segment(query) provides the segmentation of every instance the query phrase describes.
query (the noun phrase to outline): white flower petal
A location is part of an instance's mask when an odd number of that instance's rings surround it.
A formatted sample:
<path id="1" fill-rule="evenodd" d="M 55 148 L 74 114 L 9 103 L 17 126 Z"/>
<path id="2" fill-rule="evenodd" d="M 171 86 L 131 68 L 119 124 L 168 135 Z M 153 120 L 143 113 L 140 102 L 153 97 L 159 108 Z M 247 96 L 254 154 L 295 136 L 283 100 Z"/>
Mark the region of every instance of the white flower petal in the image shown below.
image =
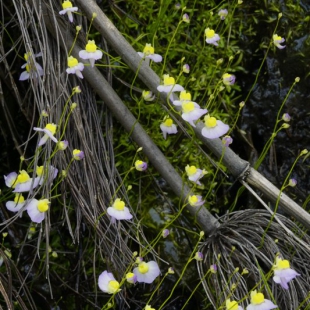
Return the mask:
<path id="1" fill-rule="evenodd" d="M 20 81 L 23 81 L 29 79 L 30 76 L 28 72 L 27 71 L 23 71 L 25 72 L 22 72 L 19 78 Z"/>
<path id="2" fill-rule="evenodd" d="M 14 202 L 16 201 L 9 201 L 7 202 L 6 203 L 6 208 L 10 211 L 14 212 L 18 212 L 25 204 L 25 202 L 19 203 Z"/>
<path id="3" fill-rule="evenodd" d="M 32 221 L 36 223 L 40 223 L 44 220 L 45 216 L 45 212 L 41 212 L 39 211 L 37 205 L 38 207 L 38 200 L 36 199 L 32 199 L 27 206 L 27 212 Z"/>
<path id="4" fill-rule="evenodd" d="M 157 63 L 157 62 L 161 62 L 162 60 L 162 56 L 158 54 L 152 54 L 154 55 L 150 55 L 146 57 L 152 60 Z"/>
<path id="5" fill-rule="evenodd" d="M 98 282 L 99 289 L 103 291 L 103 292 L 110 293 L 109 287 L 108 286 L 109 282 L 115 280 L 113 274 L 106 271 L 104 271 L 99 275 Z"/>
<path id="6" fill-rule="evenodd" d="M 18 175 L 16 172 L 12 172 L 10 173 L 6 176 L 4 176 L 6 186 L 8 187 L 12 187 L 15 182 L 16 182 Z"/>
<path id="7" fill-rule="evenodd" d="M 32 189 L 36 188 L 39 184 L 40 178 L 38 177 L 37 176 L 34 180 L 31 178 L 26 182 L 20 183 L 18 183 L 13 191 L 15 193 L 19 193 L 29 191 Z M 33 185 L 32 182 L 32 180 L 33 181 Z"/>
<path id="8" fill-rule="evenodd" d="M 130 212 L 128 208 L 126 207 L 123 208 L 125 209 L 121 211 L 114 209 L 116 208 L 110 207 L 107 209 L 107 213 L 111 216 L 118 220 L 129 220 L 133 217 Z"/>

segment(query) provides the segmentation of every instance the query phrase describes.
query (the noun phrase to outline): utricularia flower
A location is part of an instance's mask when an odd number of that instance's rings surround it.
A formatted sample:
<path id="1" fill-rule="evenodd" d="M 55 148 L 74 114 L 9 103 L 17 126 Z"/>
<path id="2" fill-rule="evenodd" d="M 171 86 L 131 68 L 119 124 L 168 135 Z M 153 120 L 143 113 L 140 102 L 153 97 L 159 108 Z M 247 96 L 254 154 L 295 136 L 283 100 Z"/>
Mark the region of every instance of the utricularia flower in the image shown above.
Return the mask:
<path id="1" fill-rule="evenodd" d="M 246 310 L 269 310 L 277 308 L 277 305 L 273 304 L 273 302 L 267 299 L 265 299 L 263 294 L 262 293 L 258 293 L 257 290 L 253 290 L 252 292 L 251 290 L 251 303 L 247 306 Z"/>
<path id="2" fill-rule="evenodd" d="M 155 310 L 155 308 L 152 308 L 151 305 L 146 305 L 145 310 Z"/>
<path id="3" fill-rule="evenodd" d="M 88 59 L 91 65 L 91 67 L 95 67 L 94 66 L 95 61 L 101 59 L 103 55 L 102 51 L 98 50 L 97 49 L 97 45 L 96 45 L 94 40 L 88 40 L 88 42 L 86 45 L 85 50 L 81 50 L 79 53 L 79 57 L 83 59 Z"/>
<path id="4" fill-rule="evenodd" d="M 67 14 L 68 16 L 69 21 L 72 22 L 73 22 L 73 17 L 72 12 L 74 12 L 78 10 L 78 8 L 77 7 L 73 7 L 73 6 L 71 1 L 65 0 L 62 4 L 63 11 L 62 9 L 59 13 L 61 15 Z"/>
<path id="5" fill-rule="evenodd" d="M 29 191 L 32 189 L 36 188 L 39 184 L 40 177 L 34 178 L 30 178 L 29 174 L 24 170 L 21 170 L 19 174 L 15 173 L 17 172 L 12 172 L 10 173 L 6 176 L 4 176 L 5 182 L 5 184 L 9 187 L 14 189 L 13 192 L 17 193 Z"/>
<path id="6" fill-rule="evenodd" d="M 67 73 L 70 74 L 76 74 L 79 78 L 83 79 L 83 76 L 81 72 L 84 68 L 84 64 L 80 62 L 78 62 L 78 60 L 72 56 L 69 56 L 67 61 L 68 67 L 66 70 Z"/>
<path id="7" fill-rule="evenodd" d="M 284 113 L 282 117 L 282 120 L 285 122 L 289 122 L 291 120 L 291 116 L 287 113 Z"/>
<path id="8" fill-rule="evenodd" d="M 98 282 L 99 289 L 106 293 L 110 294 L 114 294 L 120 291 L 119 286 L 120 288 L 120 285 L 118 281 L 116 281 L 112 273 L 110 273 L 106 271 L 104 271 L 99 275 Z"/>
<path id="9" fill-rule="evenodd" d="M 31 54 L 32 53 L 25 53 L 24 56 L 25 61 L 26 59 L 26 63 L 21 66 L 21 68 L 25 68 L 27 70 L 22 72 L 19 78 L 20 81 L 26 80 L 30 78 L 37 78 L 38 76 L 42 76 L 44 73 L 43 69 L 40 64 L 39 64 L 32 59 Z M 42 56 L 42 52 L 39 53 L 34 55 L 34 58 Z"/>
<path id="10" fill-rule="evenodd" d="M 59 141 L 57 145 L 59 150 L 64 151 L 68 146 L 68 141 L 66 140 L 62 140 L 64 141 Z"/>
<path id="11" fill-rule="evenodd" d="M 198 195 L 191 195 L 193 196 L 189 196 L 188 200 L 189 204 L 193 207 L 197 207 L 203 205 L 205 201 L 203 199 L 202 201 L 202 196 Z"/>
<path id="12" fill-rule="evenodd" d="M 144 52 L 138 52 L 138 54 L 141 58 L 150 59 L 154 61 L 155 62 L 161 62 L 162 60 L 162 56 L 154 53 L 154 47 L 152 47 L 152 45 L 147 43 L 144 48 L 143 51 Z"/>
<path id="13" fill-rule="evenodd" d="M 203 253 L 201 252 L 196 252 L 194 258 L 195 259 L 198 261 L 202 261 L 203 259 Z"/>
<path id="14" fill-rule="evenodd" d="M 36 223 L 40 223 L 43 221 L 45 217 L 45 213 L 48 211 L 50 202 L 49 201 L 48 199 L 43 199 L 39 200 L 35 199 L 32 199 L 26 206 L 27 212 L 32 221 Z"/>
<path id="15" fill-rule="evenodd" d="M 188 64 L 184 64 L 182 68 L 182 70 L 183 72 L 188 74 L 190 71 L 190 66 Z"/>
<path id="16" fill-rule="evenodd" d="M 82 160 L 85 156 L 84 152 L 80 150 L 76 149 L 74 149 L 72 153 L 73 155 L 73 159 L 76 160 Z"/>
<path id="17" fill-rule="evenodd" d="M 54 137 L 54 135 L 56 131 L 57 125 L 56 125 L 53 123 L 48 123 L 43 129 L 41 128 L 34 127 L 33 130 L 41 132 L 44 132 L 44 135 L 40 140 L 38 144 L 38 146 L 42 146 L 43 145 L 47 142 L 48 138 L 49 138 L 56 143 L 59 141 Z"/>
<path id="18" fill-rule="evenodd" d="M 190 93 L 185 91 L 184 89 L 183 91 L 181 91 L 179 96 L 179 100 L 174 100 L 173 103 L 175 106 L 181 106 L 182 104 L 182 103 L 191 101 L 192 99 L 192 97 Z"/>
<path id="19" fill-rule="evenodd" d="M 107 212 L 110 216 L 117 220 L 129 220 L 133 217 L 130 212 L 128 208 L 125 205 L 124 201 L 120 200 L 122 199 L 117 198 L 114 202 L 111 207 L 108 207 Z"/>
<path id="20" fill-rule="evenodd" d="M 224 20 L 228 14 L 228 10 L 226 9 L 222 9 L 218 12 L 218 16 L 219 15 L 221 20 Z"/>
<path id="21" fill-rule="evenodd" d="M 160 92 L 164 92 L 166 93 L 183 91 L 184 89 L 181 85 L 177 84 L 176 83 L 174 78 L 169 76 L 170 75 L 166 74 L 163 77 L 164 81 L 163 85 L 159 85 L 157 88 L 158 91 Z"/>
<path id="22" fill-rule="evenodd" d="M 213 29 L 207 28 L 205 30 L 206 41 L 208 44 L 212 44 L 216 46 L 218 46 L 217 40 L 218 42 L 220 39 L 219 35 L 215 33 L 215 31 Z"/>
<path id="23" fill-rule="evenodd" d="M 232 145 L 233 140 L 230 136 L 225 136 L 222 138 L 222 142 L 225 147 L 228 147 L 231 143 Z"/>
<path id="24" fill-rule="evenodd" d="M 142 96 L 145 101 L 153 101 L 155 99 L 155 95 L 150 91 L 144 90 L 142 92 Z"/>
<path id="25" fill-rule="evenodd" d="M 10 211 L 14 212 L 18 212 L 25 204 L 25 200 L 22 194 L 18 193 L 16 193 L 15 196 L 14 201 L 7 201 L 6 204 L 6 208 Z"/>
<path id="26" fill-rule="evenodd" d="M 297 180 L 293 178 L 292 177 L 289 181 L 288 186 L 293 187 L 295 187 L 297 184 Z"/>
<path id="27" fill-rule="evenodd" d="M 295 277 L 300 275 L 294 270 L 290 268 L 290 263 L 288 260 L 284 260 L 279 257 L 276 257 L 276 263 L 274 266 L 274 274 L 273 281 L 281 285 L 283 289 L 288 289 L 288 282 L 289 282 L 295 278 Z"/>
<path id="28" fill-rule="evenodd" d="M 160 124 L 160 128 L 163 134 L 164 139 L 166 139 L 168 133 L 169 134 L 176 134 L 177 132 L 177 128 L 175 124 L 174 124 L 172 119 L 170 118 L 166 118 L 163 123 Z"/>
<path id="29" fill-rule="evenodd" d="M 185 168 L 186 173 L 190 181 L 191 181 L 199 185 L 201 185 L 201 183 L 199 181 L 207 172 L 208 171 L 197 168 L 193 165 L 191 166 L 187 165 Z"/>
<path id="30" fill-rule="evenodd" d="M 131 272 L 130 272 L 126 274 L 126 280 L 128 283 L 135 284 L 137 280 L 137 278 L 135 274 Z"/>
<path id="31" fill-rule="evenodd" d="M 217 273 L 217 269 L 218 269 L 216 264 L 212 264 L 210 267 L 210 271 L 212 274 L 216 274 Z"/>
<path id="32" fill-rule="evenodd" d="M 41 185 L 45 182 L 50 183 L 56 178 L 58 173 L 58 169 L 51 165 L 47 166 L 49 167 L 39 166 L 37 166 L 36 169 L 36 173 L 39 178 L 39 185 Z"/>
<path id="33" fill-rule="evenodd" d="M 196 127 L 197 126 L 193 123 L 196 121 L 202 116 L 208 112 L 207 109 L 201 109 L 199 105 L 197 103 L 190 101 L 186 102 L 183 102 L 181 106 L 182 108 L 182 118 L 194 127 Z"/>
<path id="34" fill-rule="evenodd" d="M 239 306 L 237 301 L 232 300 L 232 301 L 229 299 L 227 299 L 225 303 L 226 303 L 226 310 L 242 310 L 244 309 L 240 306 Z"/>
<path id="35" fill-rule="evenodd" d="M 216 119 L 215 117 L 211 117 L 210 115 L 206 115 L 204 119 L 205 126 L 204 127 L 201 132 L 203 136 L 207 138 L 212 139 L 218 138 L 228 132 L 229 128 L 229 126 L 221 121 Z"/>
<path id="36" fill-rule="evenodd" d="M 143 261 L 138 264 L 138 267 L 134 268 L 133 272 L 137 277 L 137 282 L 150 283 L 152 283 L 160 274 L 160 270 L 157 263 L 154 261 L 150 261 L 146 263 L 146 262 Z"/>
<path id="37" fill-rule="evenodd" d="M 186 23 L 189 23 L 190 21 L 189 15 L 186 13 L 182 16 L 182 21 Z"/>
<path id="38" fill-rule="evenodd" d="M 235 79 L 236 79 L 235 75 L 229 74 L 230 73 L 227 73 L 223 74 L 222 78 L 224 85 L 229 86 L 233 85 L 235 83 Z"/>
<path id="39" fill-rule="evenodd" d="M 276 47 L 280 49 L 286 48 L 285 47 L 285 45 L 281 45 L 281 43 L 282 43 L 286 40 L 280 36 L 279 36 L 276 34 L 274 34 L 273 37 L 273 42 Z"/>
<path id="40" fill-rule="evenodd" d="M 165 238 L 170 234 L 170 233 L 169 229 L 164 229 L 162 232 L 162 237 Z"/>
<path id="41" fill-rule="evenodd" d="M 144 171 L 146 170 L 148 166 L 147 163 L 140 160 L 138 160 L 135 162 L 135 166 L 136 170 L 140 171 Z"/>

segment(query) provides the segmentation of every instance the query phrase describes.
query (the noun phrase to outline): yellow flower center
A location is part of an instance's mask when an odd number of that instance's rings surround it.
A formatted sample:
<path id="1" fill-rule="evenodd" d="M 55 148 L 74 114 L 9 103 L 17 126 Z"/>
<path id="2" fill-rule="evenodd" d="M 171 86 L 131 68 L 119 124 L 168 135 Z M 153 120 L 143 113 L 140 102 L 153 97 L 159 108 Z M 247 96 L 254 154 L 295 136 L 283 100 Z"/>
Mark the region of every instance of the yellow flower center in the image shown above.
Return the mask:
<path id="1" fill-rule="evenodd" d="M 207 115 L 204 120 L 205 120 L 205 126 L 209 128 L 212 128 L 216 126 L 217 125 L 217 121 L 215 117 L 211 117 L 208 115 Z"/>
<path id="2" fill-rule="evenodd" d="M 170 127 L 173 125 L 173 120 L 169 118 L 165 120 L 164 123 L 165 126 Z"/>
<path id="3" fill-rule="evenodd" d="M 185 102 L 183 103 L 182 104 L 182 109 L 184 113 L 188 113 L 194 110 L 195 108 L 194 103 L 192 102 Z"/>
<path id="4" fill-rule="evenodd" d="M 277 35 L 276 33 L 274 36 L 273 34 L 273 40 L 275 41 L 279 41 L 283 38 L 282 37 Z"/>
<path id="5" fill-rule="evenodd" d="M 119 286 L 120 286 L 118 281 L 114 280 L 110 280 L 112 281 L 109 281 L 108 286 L 108 290 L 110 293 L 114 293 L 118 292 L 119 288 Z"/>
<path id="6" fill-rule="evenodd" d="M 49 208 L 48 203 L 49 205 L 49 200 L 47 199 L 43 199 L 38 201 L 37 209 L 41 212 L 42 212 L 42 213 L 47 211 Z"/>
<path id="7" fill-rule="evenodd" d="M 43 174 L 43 172 L 44 166 L 37 166 L 36 170 L 36 174 L 39 176 L 42 176 Z"/>
<path id="8" fill-rule="evenodd" d="M 14 199 L 14 202 L 17 203 L 23 203 L 24 201 L 24 197 L 20 194 L 19 193 L 17 194 L 16 195 Z"/>
<path id="9" fill-rule="evenodd" d="M 225 73 L 222 77 L 224 78 L 222 79 L 227 79 L 231 77 L 231 74 Z"/>
<path id="10" fill-rule="evenodd" d="M 52 134 L 53 135 L 54 135 L 56 131 L 56 127 L 57 127 L 55 124 L 49 123 L 45 126 L 45 129 L 49 130 Z"/>
<path id="11" fill-rule="evenodd" d="M 198 201 L 198 197 L 195 195 L 191 196 L 190 195 L 188 199 L 190 204 L 191 205 L 195 205 Z"/>
<path id="12" fill-rule="evenodd" d="M 181 91 L 180 94 L 180 100 L 182 101 L 186 101 L 184 100 L 190 101 L 191 99 L 191 95 L 190 93 L 185 91 Z"/>
<path id="13" fill-rule="evenodd" d="M 215 31 L 211 29 L 207 28 L 205 31 L 205 34 L 208 39 L 213 38 L 215 34 Z"/>
<path id="14" fill-rule="evenodd" d="M 144 48 L 143 53 L 146 55 L 153 55 L 154 53 L 154 47 L 151 46 L 151 44 L 146 44 L 146 46 Z"/>
<path id="15" fill-rule="evenodd" d="M 142 262 L 138 265 L 138 269 L 140 273 L 144 274 L 148 272 L 149 268 L 148 264 L 144 262 Z"/>
<path id="16" fill-rule="evenodd" d="M 74 67 L 78 65 L 78 60 L 72 56 L 68 57 L 68 65 L 70 68 Z"/>
<path id="17" fill-rule="evenodd" d="M 194 166 L 186 166 L 186 172 L 189 176 L 193 175 L 197 172 L 197 168 Z"/>
<path id="18" fill-rule="evenodd" d="M 27 62 L 28 60 L 28 59 L 31 54 L 32 53 L 26 53 L 24 54 L 24 58 Z"/>
<path id="19" fill-rule="evenodd" d="M 128 280 L 132 280 L 133 276 L 134 278 L 134 273 L 130 272 L 126 274 L 126 279 Z"/>
<path id="20" fill-rule="evenodd" d="M 22 183 L 26 182 L 30 180 L 30 178 L 28 174 L 25 170 L 20 171 L 20 174 L 18 175 L 16 183 Z"/>
<path id="21" fill-rule="evenodd" d="M 175 80 L 174 78 L 169 76 L 170 75 L 164 75 L 164 85 L 166 86 L 173 85 L 175 84 Z"/>
<path id="22" fill-rule="evenodd" d="M 27 63 L 25 68 L 28 73 L 30 72 L 30 65 L 28 64 Z"/>
<path id="23" fill-rule="evenodd" d="M 238 303 L 236 301 L 232 301 L 228 300 L 226 302 L 226 309 L 229 310 L 238 310 Z"/>
<path id="24" fill-rule="evenodd" d="M 260 304 L 264 302 L 264 295 L 261 293 L 257 293 L 256 290 L 252 292 L 251 293 L 251 303 L 255 305 L 256 305 Z"/>
<path id="25" fill-rule="evenodd" d="M 97 47 L 94 40 L 89 40 L 86 46 L 86 48 L 85 48 L 87 52 L 91 53 L 96 51 Z"/>
<path id="26" fill-rule="evenodd" d="M 277 258 L 275 269 L 279 269 L 278 270 L 290 268 L 290 264 L 288 260 L 283 260 L 279 258 Z"/>
<path id="27" fill-rule="evenodd" d="M 113 208 L 119 211 L 123 211 L 125 206 L 125 204 L 121 199 L 117 198 L 114 203 L 113 206 Z"/>
<path id="28" fill-rule="evenodd" d="M 69 1 L 65 0 L 62 4 L 62 8 L 65 9 L 73 7 L 72 6 L 72 5 L 71 1 Z"/>

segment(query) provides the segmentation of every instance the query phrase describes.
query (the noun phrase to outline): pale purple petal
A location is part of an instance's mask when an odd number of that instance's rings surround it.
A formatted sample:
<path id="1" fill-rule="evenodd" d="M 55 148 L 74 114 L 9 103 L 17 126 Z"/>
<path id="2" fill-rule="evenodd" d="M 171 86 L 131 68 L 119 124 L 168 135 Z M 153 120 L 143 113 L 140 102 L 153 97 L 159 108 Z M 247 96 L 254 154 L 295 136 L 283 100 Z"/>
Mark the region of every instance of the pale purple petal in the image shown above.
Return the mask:
<path id="1" fill-rule="evenodd" d="M 148 58 L 152 60 L 157 63 L 157 62 L 161 62 L 162 60 L 162 56 L 158 54 L 152 54 L 154 55 L 150 55 L 145 58 Z"/>
<path id="2" fill-rule="evenodd" d="M 113 274 L 106 271 L 103 271 L 99 276 L 98 281 L 98 285 L 101 291 L 102 290 L 104 292 L 109 293 L 110 291 L 108 287 L 109 282 L 111 281 L 115 281 Z"/>
<path id="3" fill-rule="evenodd" d="M 110 216 L 118 220 L 129 220 L 133 217 L 130 212 L 128 208 L 126 207 L 124 207 L 124 210 L 120 211 L 121 210 L 116 210 L 116 209 L 112 207 L 108 207 L 107 212 Z"/>
<path id="4" fill-rule="evenodd" d="M 32 199 L 30 203 L 27 206 L 27 212 L 32 221 L 36 223 L 40 223 L 44 220 L 45 216 L 45 212 L 41 212 L 39 211 L 37 205 L 38 207 L 38 200 L 34 199 Z"/>
<path id="5" fill-rule="evenodd" d="M 38 177 L 37 176 L 34 180 L 34 182 L 32 178 L 31 178 L 27 181 L 22 183 L 18 183 L 13 191 L 15 193 L 19 193 L 29 191 L 32 189 L 36 188 L 39 184 L 40 178 Z M 33 181 L 33 184 L 32 182 Z"/>
<path id="6" fill-rule="evenodd" d="M 148 283 L 152 283 L 155 279 L 157 277 L 160 275 L 160 270 L 157 263 L 155 261 L 151 261 L 147 263 L 149 270 L 145 273 L 144 274 L 140 273 L 139 268 L 139 267 L 134 268 L 133 272 L 137 277 L 137 282 Z"/>
<path id="7" fill-rule="evenodd" d="M 18 174 L 16 172 L 12 172 L 10 173 L 6 176 L 4 176 L 6 186 L 8 187 L 12 187 L 17 180 Z"/>
<path id="8" fill-rule="evenodd" d="M 21 73 L 19 80 L 22 81 L 29 79 L 30 76 L 28 72 L 26 71 L 25 71 Z"/>
<path id="9" fill-rule="evenodd" d="M 19 203 L 14 202 L 16 201 L 9 201 L 7 202 L 6 203 L 6 208 L 10 211 L 14 212 L 18 212 L 25 204 L 25 202 Z"/>
<path id="10" fill-rule="evenodd" d="M 202 135 L 207 138 L 212 139 L 218 138 L 228 132 L 229 128 L 229 126 L 221 121 L 219 120 L 217 120 L 217 124 L 215 127 L 211 127 L 211 128 L 205 126 L 202 130 Z"/>
<path id="11" fill-rule="evenodd" d="M 140 52 L 137 52 L 140 57 L 143 58 L 144 57 L 144 53 Z"/>

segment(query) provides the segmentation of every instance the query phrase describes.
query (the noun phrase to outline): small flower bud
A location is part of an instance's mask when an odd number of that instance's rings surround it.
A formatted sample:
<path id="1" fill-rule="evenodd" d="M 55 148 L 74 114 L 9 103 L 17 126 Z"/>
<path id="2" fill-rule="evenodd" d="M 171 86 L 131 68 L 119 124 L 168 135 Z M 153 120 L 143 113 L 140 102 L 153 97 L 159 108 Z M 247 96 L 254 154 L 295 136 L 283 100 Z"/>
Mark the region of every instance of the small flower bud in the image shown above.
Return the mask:
<path id="1" fill-rule="evenodd" d="M 297 184 L 297 180 L 293 178 L 289 180 L 288 186 L 293 187 L 295 187 Z"/>
<path id="2" fill-rule="evenodd" d="M 182 70 L 183 72 L 188 74 L 190 71 L 190 66 L 188 64 L 184 64 L 182 68 Z"/>
<path id="3" fill-rule="evenodd" d="M 8 234 L 9 233 L 6 232 L 2 233 L 3 238 L 5 238 Z"/>
<path id="4" fill-rule="evenodd" d="M 296 84 L 297 83 L 300 81 L 300 77 L 296 77 L 295 80 Z"/>
<path id="5" fill-rule="evenodd" d="M 94 12 L 92 15 L 92 18 L 96 18 L 97 17 L 97 13 Z"/>
<path id="6" fill-rule="evenodd" d="M 282 124 L 282 128 L 286 129 L 290 127 L 291 126 L 287 123 L 283 123 L 285 124 Z"/>
<path id="7" fill-rule="evenodd" d="M 77 86 L 72 89 L 73 93 L 81 93 L 81 88 L 78 86 Z"/>
<path id="8" fill-rule="evenodd" d="M 280 19 L 282 16 L 283 15 L 281 11 L 278 15 L 278 19 Z"/>
<path id="9" fill-rule="evenodd" d="M 79 32 L 80 31 L 82 27 L 79 25 L 76 26 L 76 31 Z"/>
<path id="10" fill-rule="evenodd" d="M 62 140 L 64 141 L 59 141 L 58 144 L 58 149 L 63 151 L 64 150 L 68 147 L 68 141 L 66 140 Z"/>
<path id="11" fill-rule="evenodd" d="M 43 117 L 48 117 L 48 114 L 46 110 L 42 110 L 41 115 Z"/>
<path id="12" fill-rule="evenodd" d="M 218 265 L 214 264 L 210 266 L 210 272 L 214 274 L 218 273 L 217 272 L 217 266 Z"/>
<path id="13" fill-rule="evenodd" d="M 62 174 L 63 177 L 67 177 L 67 171 L 66 170 L 62 170 L 61 174 Z"/>
<path id="14" fill-rule="evenodd" d="M 282 120 L 285 122 L 289 122 L 291 118 L 289 114 L 288 113 L 284 113 L 282 117 Z"/>
<path id="15" fill-rule="evenodd" d="M 182 18 L 183 22 L 189 23 L 190 21 L 189 15 L 185 13 Z"/>
<path id="16" fill-rule="evenodd" d="M 308 151 L 309 150 L 305 149 L 301 151 L 300 155 L 304 155 L 308 153 Z"/>
<path id="17" fill-rule="evenodd" d="M 72 103 L 70 109 L 73 110 L 77 107 L 77 103 L 73 102 L 75 103 Z"/>
<path id="18" fill-rule="evenodd" d="M 222 138 L 222 142 L 225 147 L 228 147 L 231 143 L 232 145 L 233 140 L 230 136 L 225 136 Z"/>
<path id="19" fill-rule="evenodd" d="M 173 268 L 171 267 L 169 267 L 168 270 L 168 274 L 174 274 L 175 273 Z"/>
<path id="20" fill-rule="evenodd" d="M 128 191 L 130 191 L 132 189 L 132 185 L 128 185 L 127 190 Z"/>
<path id="21" fill-rule="evenodd" d="M 162 237 L 165 238 L 170 234 L 170 231 L 168 229 L 164 229 L 162 232 Z"/>
<path id="22" fill-rule="evenodd" d="M 53 256 L 51 257 L 57 258 L 58 256 L 57 252 L 55 251 L 53 251 L 51 255 Z"/>
<path id="23" fill-rule="evenodd" d="M 200 231 L 199 235 L 201 236 L 199 237 L 203 237 L 205 235 L 204 231 Z"/>
<path id="24" fill-rule="evenodd" d="M 195 257 L 194 255 L 194 259 L 196 259 L 198 261 L 202 261 L 203 259 L 203 254 L 200 252 L 196 252 Z"/>
<path id="25" fill-rule="evenodd" d="M 223 58 L 221 58 L 217 60 L 217 65 L 221 65 L 223 62 Z"/>
<path id="26" fill-rule="evenodd" d="M 143 147 L 139 147 L 136 152 L 138 153 L 139 152 L 143 150 Z"/>

